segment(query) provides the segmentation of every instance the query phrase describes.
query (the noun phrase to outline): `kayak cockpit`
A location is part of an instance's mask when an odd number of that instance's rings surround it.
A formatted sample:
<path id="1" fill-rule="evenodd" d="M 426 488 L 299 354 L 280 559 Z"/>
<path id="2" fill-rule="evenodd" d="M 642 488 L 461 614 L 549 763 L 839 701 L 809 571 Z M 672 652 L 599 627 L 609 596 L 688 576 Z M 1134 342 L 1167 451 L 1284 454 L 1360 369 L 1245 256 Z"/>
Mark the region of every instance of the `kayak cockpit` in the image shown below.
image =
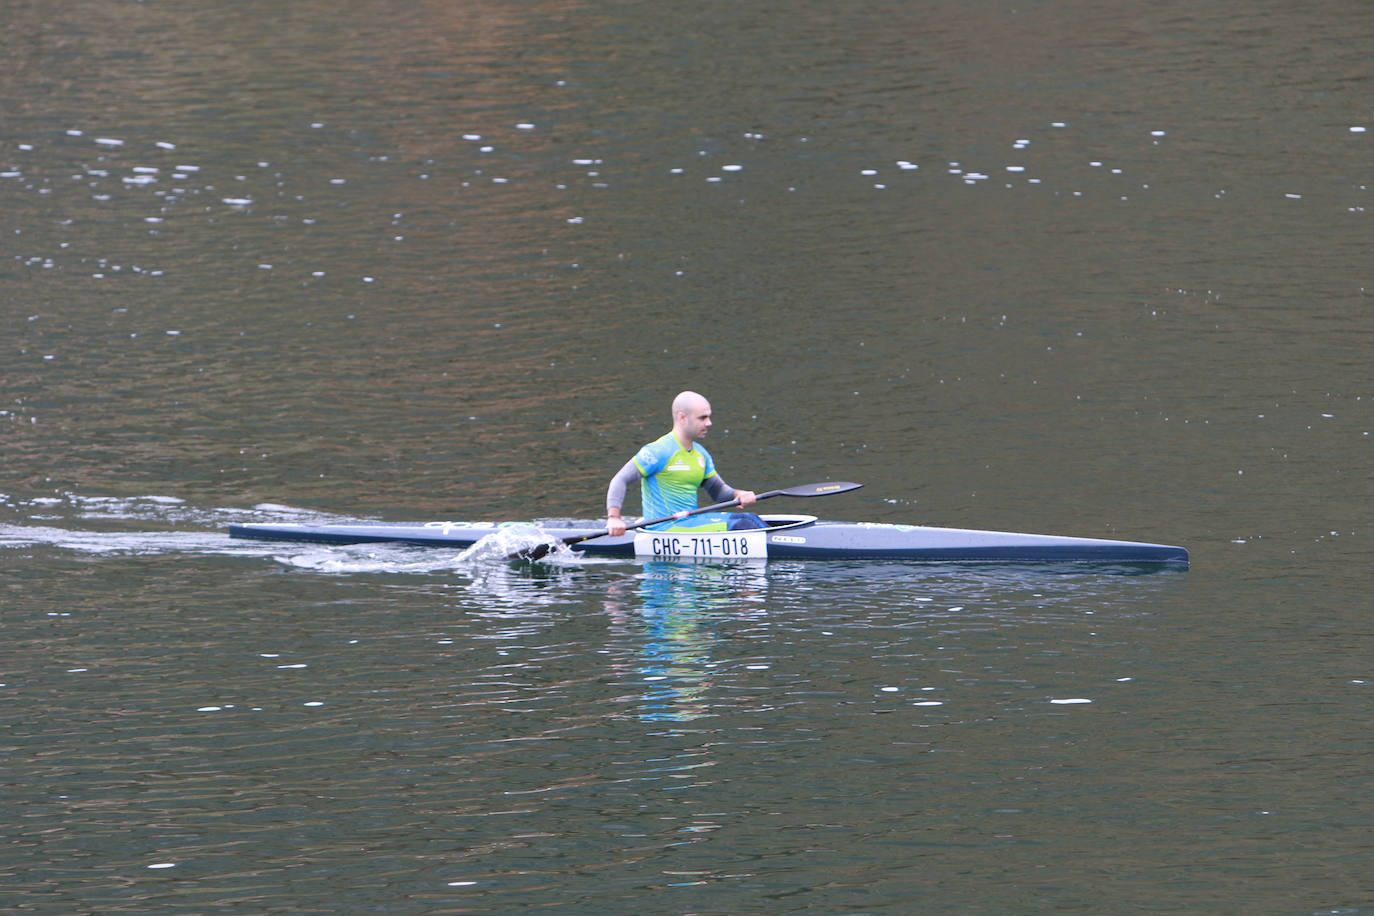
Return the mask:
<path id="1" fill-rule="evenodd" d="M 795 514 L 769 514 L 758 516 L 766 523 L 768 532 L 803 527 L 812 525 L 818 520 L 818 516 Z"/>

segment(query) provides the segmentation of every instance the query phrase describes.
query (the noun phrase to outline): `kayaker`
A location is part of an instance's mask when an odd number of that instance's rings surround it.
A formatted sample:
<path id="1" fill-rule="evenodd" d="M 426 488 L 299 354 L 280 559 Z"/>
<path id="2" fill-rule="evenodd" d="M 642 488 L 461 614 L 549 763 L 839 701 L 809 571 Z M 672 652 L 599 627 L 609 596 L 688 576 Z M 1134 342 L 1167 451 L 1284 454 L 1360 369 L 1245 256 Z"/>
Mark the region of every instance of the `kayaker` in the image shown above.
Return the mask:
<path id="1" fill-rule="evenodd" d="M 673 429 L 658 439 L 643 446 L 611 480 L 607 493 L 607 530 L 612 536 L 626 533 L 621 510 L 628 487 L 635 482 L 640 483 L 642 510 L 646 518 L 663 517 L 697 508 L 697 490 L 704 489 L 713 503 L 739 499 L 741 508 L 752 504 L 756 498 L 754 491 L 733 489 L 717 473 L 711 455 L 700 443 L 712 424 L 710 403 L 701 394 L 683 390 L 672 402 Z M 653 527 L 663 530 L 719 531 L 766 527 L 764 522 L 752 513 L 707 513 Z"/>

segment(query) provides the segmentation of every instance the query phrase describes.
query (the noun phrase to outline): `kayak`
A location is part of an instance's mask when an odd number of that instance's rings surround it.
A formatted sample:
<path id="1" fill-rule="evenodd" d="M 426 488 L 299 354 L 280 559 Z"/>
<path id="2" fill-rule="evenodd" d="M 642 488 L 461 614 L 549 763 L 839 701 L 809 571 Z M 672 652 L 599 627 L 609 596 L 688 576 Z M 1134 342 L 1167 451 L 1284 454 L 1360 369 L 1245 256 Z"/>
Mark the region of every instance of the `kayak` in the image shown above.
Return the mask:
<path id="1" fill-rule="evenodd" d="M 568 520 L 539 522 L 540 532 L 555 540 L 585 539 L 571 546 L 588 555 L 684 560 L 751 561 L 774 559 L 874 559 L 955 562 L 1038 563 L 1109 563 L 1163 565 L 1186 569 L 1190 553 L 1183 547 L 1116 540 L 897 524 L 822 520 L 813 515 L 760 515 L 768 527 L 762 529 L 706 532 L 638 530 L 616 537 L 595 535 L 604 529 L 595 524 Z M 274 523 L 229 525 L 230 537 L 335 544 L 387 542 L 465 548 L 512 525 L 531 524 L 511 522 L 432 521 L 408 523 L 363 522 L 343 524 Z"/>

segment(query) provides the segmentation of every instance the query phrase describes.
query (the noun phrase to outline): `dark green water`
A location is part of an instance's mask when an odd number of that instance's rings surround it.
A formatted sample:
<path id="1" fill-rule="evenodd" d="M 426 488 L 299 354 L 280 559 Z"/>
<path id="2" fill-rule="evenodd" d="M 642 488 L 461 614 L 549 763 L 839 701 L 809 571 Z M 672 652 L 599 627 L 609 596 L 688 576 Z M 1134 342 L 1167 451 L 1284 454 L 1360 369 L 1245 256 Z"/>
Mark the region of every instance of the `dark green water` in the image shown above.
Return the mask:
<path id="1" fill-rule="evenodd" d="M 815 913 L 1369 913 L 1374 900 L 1369 864 L 1371 398 L 1371 10 L 1367 5 L 771 4 L 162 3 L 0 3 L 0 605 L 0 770 L 7 814 L 0 854 L 0 905 L 13 912 Z M 729 481 L 761 490 L 824 479 L 861 480 L 864 490 L 796 507 L 840 518 L 1127 538 L 1187 545 L 1194 563 L 1186 574 L 869 564 L 471 566 L 442 551 L 229 542 L 230 521 L 303 517 L 502 519 L 597 515 L 609 474 L 666 426 L 669 399 L 689 386 L 713 399 L 712 453 Z"/>

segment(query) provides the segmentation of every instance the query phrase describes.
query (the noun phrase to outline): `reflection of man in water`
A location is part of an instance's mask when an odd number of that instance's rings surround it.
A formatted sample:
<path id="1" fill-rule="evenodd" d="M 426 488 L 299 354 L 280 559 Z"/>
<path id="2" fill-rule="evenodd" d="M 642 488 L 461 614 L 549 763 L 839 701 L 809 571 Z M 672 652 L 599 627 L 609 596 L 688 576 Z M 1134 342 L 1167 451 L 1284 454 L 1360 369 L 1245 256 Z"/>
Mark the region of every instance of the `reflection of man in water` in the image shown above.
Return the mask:
<path id="1" fill-rule="evenodd" d="M 638 718 L 648 721 L 687 721 L 711 715 L 711 689 L 716 678 L 713 654 L 718 638 L 714 629 L 723 622 L 750 615 L 741 613 L 740 599 L 747 601 L 761 590 L 762 578 L 758 571 L 718 565 L 646 562 L 640 575 L 610 583 L 606 606 L 612 621 L 612 637 L 628 638 L 634 647 L 613 653 L 611 662 L 627 674 L 623 666 L 632 665 L 644 689 L 636 708 Z"/>
<path id="2" fill-rule="evenodd" d="M 712 424 L 710 404 L 702 395 L 686 390 L 675 398 L 672 405 L 673 430 L 644 447 L 611 479 L 607 494 L 607 530 L 613 537 L 626 533 L 621 510 L 628 487 L 635 482 L 640 483 L 642 510 L 646 518 L 665 517 L 697 508 L 697 489 L 704 489 L 713 502 L 723 502 L 738 498 L 742 507 L 752 504 L 757 497 L 753 491 L 732 489 L 717 473 L 711 456 L 700 442 Z M 655 526 L 661 530 L 685 530 L 706 531 L 764 527 L 764 523 L 751 513 L 708 513 Z"/>

